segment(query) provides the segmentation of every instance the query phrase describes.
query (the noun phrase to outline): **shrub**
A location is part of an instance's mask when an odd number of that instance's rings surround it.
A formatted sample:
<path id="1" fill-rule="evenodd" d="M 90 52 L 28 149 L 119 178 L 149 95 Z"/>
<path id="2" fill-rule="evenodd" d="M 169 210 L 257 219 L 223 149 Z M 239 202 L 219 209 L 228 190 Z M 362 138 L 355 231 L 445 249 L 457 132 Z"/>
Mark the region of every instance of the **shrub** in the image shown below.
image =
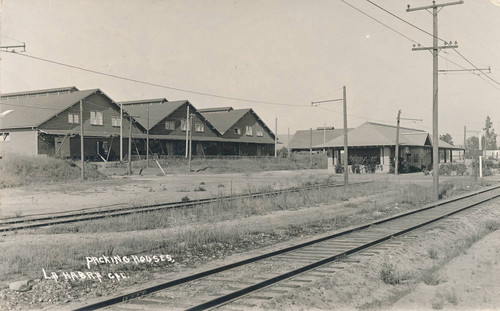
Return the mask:
<path id="1" fill-rule="evenodd" d="M 74 164 L 65 160 L 55 158 L 39 156 L 31 156 L 16 154 L 11 154 L 3 157 L 0 161 L 0 188 L 20 186 L 35 183 L 67 182 L 73 180 L 79 180 L 81 173 L 81 169 Z M 98 172 L 96 168 L 86 165 L 85 175 L 87 179 L 103 179 L 106 177 Z"/>
<path id="2" fill-rule="evenodd" d="M 439 175 L 447 175 L 445 176 L 456 175 L 463 176 L 467 174 L 467 169 L 465 164 L 461 163 L 444 163 L 439 166 Z"/>

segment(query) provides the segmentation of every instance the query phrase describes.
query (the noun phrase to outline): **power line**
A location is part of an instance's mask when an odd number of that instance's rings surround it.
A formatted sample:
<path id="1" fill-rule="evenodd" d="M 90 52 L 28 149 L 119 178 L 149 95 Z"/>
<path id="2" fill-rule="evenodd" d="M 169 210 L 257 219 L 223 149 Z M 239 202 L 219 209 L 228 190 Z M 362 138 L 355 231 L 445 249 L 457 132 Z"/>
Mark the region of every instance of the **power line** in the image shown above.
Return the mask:
<path id="1" fill-rule="evenodd" d="M 456 49 L 454 48 L 452 49 L 461 57 L 477 70 L 481 72 L 483 71 L 480 69 L 464 56 Z M 495 83 L 499 85 L 500 85 L 500 82 L 499 82 L 487 75 L 486 76 L 486 77 Z"/>
<path id="2" fill-rule="evenodd" d="M 432 37 L 434 37 L 435 36 L 431 33 L 425 30 L 420 27 L 413 24 L 409 22 L 395 14 L 384 8 L 370 0 L 366 0 L 366 1 L 380 9 L 394 17 L 403 22 L 420 31 Z M 439 40 L 443 41 L 444 42 L 448 42 L 438 37 L 435 37 Z"/>
<path id="3" fill-rule="evenodd" d="M 258 103 L 262 104 L 283 106 L 300 107 L 310 107 L 307 105 L 296 105 L 284 103 L 264 101 L 248 99 L 227 96 L 203 92 L 190 90 L 164 85 L 148 82 L 130 78 L 107 73 L 85 68 L 64 63 L 44 58 L 31 55 L 25 53 L 21 54 L 14 51 L 4 51 L 6 52 L 21 56 L 38 60 L 62 66 L 80 70 L 96 74 L 114 78 L 137 83 L 168 89 L 176 91 L 199 95 L 217 98 L 233 100 L 237 101 Z"/>
<path id="4" fill-rule="evenodd" d="M 347 2 L 343 0 L 340 0 L 340 1 L 354 9 L 366 16 L 372 19 L 378 23 L 382 25 L 396 33 L 401 36 L 411 41 L 416 44 L 421 44 L 402 33 L 395 29 L 380 21 L 374 17 L 366 13 L 360 9 Z"/>
<path id="5" fill-rule="evenodd" d="M 365 0 L 369 3 L 373 5 L 394 17 L 408 25 L 434 38 L 433 34 L 411 23 L 377 4 L 370 0 Z M 452 49 L 471 65 L 477 70 L 495 83 L 499 85 L 500 85 L 500 83 L 494 79 L 487 75 L 480 69 L 454 48 Z M 446 43 L 447 41 L 436 36 L 435 38 L 441 41 Z M 355 9 L 359 11 L 373 19 L 375 19 L 357 8 Z M 475 75 L 479 76 L 482 80 L 489 82 L 480 75 L 478 74 Z M 340 0 L 343 2 L 347 4 L 344 0 Z M 415 41 L 409 38 L 407 39 L 409 39 L 414 42 L 416 42 Z M 494 87 L 498 89 L 498 88 L 493 85 Z M 349 3 L 348 5 L 352 7 Z M 380 24 L 381 22 L 377 20 Z M 461 67 L 464 69 L 466 68 Z M 492 85 L 491 83 L 488 84 Z"/>
<path id="6" fill-rule="evenodd" d="M 16 41 L 20 43 L 24 43 L 24 42 L 14 38 L 7 36 L 3 34 L 1 35 L 0 36 L 11 40 Z"/>

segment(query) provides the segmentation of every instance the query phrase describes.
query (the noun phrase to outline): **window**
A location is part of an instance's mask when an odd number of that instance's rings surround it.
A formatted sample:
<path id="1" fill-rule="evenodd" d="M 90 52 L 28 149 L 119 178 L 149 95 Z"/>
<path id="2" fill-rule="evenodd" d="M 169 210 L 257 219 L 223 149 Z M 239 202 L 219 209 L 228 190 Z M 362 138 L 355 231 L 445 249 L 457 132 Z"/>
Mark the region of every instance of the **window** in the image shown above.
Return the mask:
<path id="1" fill-rule="evenodd" d="M 258 137 L 263 137 L 263 131 L 259 130 L 258 131 L 257 129 L 256 134 Z"/>
<path id="2" fill-rule="evenodd" d="M 419 163 L 419 156 L 418 154 L 414 154 L 412 155 L 413 163 Z"/>
<path id="3" fill-rule="evenodd" d="M 75 113 L 68 113 L 68 123 L 80 124 L 79 123 L 79 115 Z"/>
<path id="4" fill-rule="evenodd" d="M 115 127 L 120 127 L 121 125 L 121 118 L 119 117 L 112 116 L 112 126 Z"/>
<path id="5" fill-rule="evenodd" d="M 187 131 L 186 119 L 185 121 L 185 119 L 181 119 L 181 130 L 183 131 Z"/>
<path id="6" fill-rule="evenodd" d="M 253 134 L 253 130 L 251 126 L 246 126 L 246 135 L 248 136 L 252 136 Z"/>
<path id="7" fill-rule="evenodd" d="M 204 124 L 196 123 L 195 126 L 195 131 L 198 132 L 204 132 Z"/>
<path id="8" fill-rule="evenodd" d="M 103 112 L 101 111 L 91 111 L 90 114 L 90 124 L 93 125 L 103 125 Z"/>
<path id="9" fill-rule="evenodd" d="M 2 134 L 0 131 L 0 142 L 6 142 L 10 141 L 10 133 L 3 132 Z"/>
<path id="10" fill-rule="evenodd" d="M 241 134 L 241 130 L 239 128 L 235 128 L 235 130 L 234 128 L 235 134 L 240 135 Z"/>
<path id="11" fill-rule="evenodd" d="M 175 130 L 175 121 L 165 121 L 165 129 L 168 130 Z"/>

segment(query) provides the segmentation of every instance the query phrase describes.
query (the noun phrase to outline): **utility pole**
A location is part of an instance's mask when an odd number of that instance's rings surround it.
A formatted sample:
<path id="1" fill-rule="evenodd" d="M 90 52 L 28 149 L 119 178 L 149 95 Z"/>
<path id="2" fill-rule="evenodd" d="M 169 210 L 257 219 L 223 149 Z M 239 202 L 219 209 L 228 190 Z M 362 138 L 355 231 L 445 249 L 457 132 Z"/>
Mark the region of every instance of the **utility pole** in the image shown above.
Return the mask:
<path id="1" fill-rule="evenodd" d="M 189 148 L 189 129 L 188 125 L 189 121 L 190 108 L 188 103 L 187 107 L 186 122 L 186 142 L 185 157 L 188 158 Z"/>
<path id="2" fill-rule="evenodd" d="M 463 146 L 464 150 L 463 161 L 464 159 L 464 163 L 465 165 L 465 161 L 466 147 L 466 126 L 464 126 L 464 142 Z"/>
<path id="3" fill-rule="evenodd" d="M 288 126 L 288 142 L 287 147 L 288 145 L 288 151 L 287 149 L 288 153 L 288 159 L 290 159 L 291 148 L 290 147 L 290 129 Z"/>
<path id="4" fill-rule="evenodd" d="M 482 168 L 483 153 L 482 146 L 482 131 L 478 131 L 479 145 L 479 177 L 481 178 L 483 177 Z"/>
<path id="5" fill-rule="evenodd" d="M 313 136 L 312 132 L 312 128 L 310 128 L 310 152 L 309 157 L 310 163 L 309 167 L 312 168 L 312 145 L 313 143 L 312 134 Z"/>
<path id="6" fill-rule="evenodd" d="M 395 153 L 395 175 L 398 175 L 399 163 L 399 148 L 400 128 L 400 122 L 401 120 L 418 121 L 423 121 L 422 119 L 406 118 L 402 118 L 400 117 L 401 113 L 401 110 L 398 111 L 397 122 L 396 140 Z"/>
<path id="7" fill-rule="evenodd" d="M 146 151 L 146 165 L 147 163 L 146 167 L 149 168 L 149 126 L 150 128 L 149 123 L 150 114 L 149 107 L 147 107 L 147 130 Z"/>
<path id="8" fill-rule="evenodd" d="M 132 118 L 133 117 L 129 116 L 129 130 L 128 149 L 128 175 L 131 175 L 131 161 L 132 143 Z"/>
<path id="9" fill-rule="evenodd" d="M 348 138 L 347 133 L 348 135 L 347 122 L 347 105 L 346 90 L 346 86 L 343 86 L 343 97 L 338 99 L 327 100 L 321 101 L 311 102 L 311 106 L 318 105 L 322 103 L 331 102 L 337 102 L 342 101 L 343 103 L 343 114 L 344 134 L 344 152 L 343 156 L 344 166 L 344 185 L 347 186 L 348 184 Z"/>
<path id="10" fill-rule="evenodd" d="M 438 46 L 438 8 L 441 8 L 452 5 L 463 4 L 462 0 L 459 1 L 441 4 L 437 4 L 434 0 L 432 5 L 416 8 L 411 8 L 408 4 L 407 12 L 432 9 L 433 21 L 433 47 L 414 47 L 412 51 L 425 50 L 432 50 L 433 60 L 433 195 L 435 200 L 439 200 L 439 146 L 438 117 L 438 54 L 441 49 L 452 48 L 458 48 L 458 45 L 448 44 L 445 42 L 446 45 L 442 46 Z"/>
<path id="11" fill-rule="evenodd" d="M 348 184 L 348 142 L 347 115 L 347 105 L 346 90 L 346 86 L 343 86 L 343 112 L 344 134 L 344 185 L 347 186 Z"/>
<path id="12" fill-rule="evenodd" d="M 191 126 L 193 115 L 189 115 L 188 120 L 188 124 L 187 124 L 189 128 L 189 156 L 188 162 L 189 172 L 191 172 L 191 168 L 192 150 L 192 135 Z"/>
<path id="13" fill-rule="evenodd" d="M 275 144 L 274 148 L 275 146 L 274 150 L 275 149 L 274 156 L 276 159 L 277 155 L 277 138 L 278 140 L 277 135 L 277 124 L 278 120 L 276 116 L 275 121 Z"/>
<path id="14" fill-rule="evenodd" d="M 323 126 L 323 147 L 326 143 L 326 121 Z M 326 148 L 323 148 L 323 153 L 325 153 L 326 152 Z"/>
<path id="15" fill-rule="evenodd" d="M 80 100 L 79 110 L 80 120 L 80 137 L 81 157 L 81 179 L 83 180 L 85 179 L 84 166 L 84 142 L 83 117 L 83 100 Z"/>
<path id="16" fill-rule="evenodd" d="M 123 105 L 124 104 L 120 103 L 120 162 L 124 161 L 123 160 Z"/>
<path id="17" fill-rule="evenodd" d="M 397 120 L 397 126 L 396 137 L 395 156 L 395 170 L 394 174 L 397 175 L 398 175 L 399 163 L 399 142 L 400 120 L 401 110 L 398 111 Z"/>

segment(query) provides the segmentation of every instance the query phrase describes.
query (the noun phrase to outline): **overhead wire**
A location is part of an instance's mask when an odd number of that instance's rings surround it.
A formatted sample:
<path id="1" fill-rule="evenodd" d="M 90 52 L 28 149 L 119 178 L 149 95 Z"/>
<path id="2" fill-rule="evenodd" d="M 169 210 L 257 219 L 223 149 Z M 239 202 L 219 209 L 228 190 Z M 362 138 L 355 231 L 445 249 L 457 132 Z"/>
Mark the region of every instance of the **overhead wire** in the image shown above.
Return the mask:
<path id="1" fill-rule="evenodd" d="M 300 107 L 308 107 L 308 105 L 298 105 L 276 102 L 265 101 L 233 97 L 191 90 L 165 85 L 135 79 L 107 73 L 78 66 L 76 66 L 56 61 L 32 55 L 25 53 L 19 53 L 15 51 L 2 51 L 9 53 L 50 63 L 62 66 L 80 70 L 96 74 L 114 78 L 137 83 L 182 92 L 199 95 L 217 98 L 239 101 L 246 102 L 250 102 L 271 105 L 283 106 Z"/>
<path id="2" fill-rule="evenodd" d="M 408 25 L 426 34 L 443 42 L 448 42 L 442 38 L 436 37 L 431 33 L 425 30 L 420 27 L 413 24 L 395 14 L 379 5 L 370 0 L 364 0 L 371 4 L 394 17 Z M 499 85 L 500 85 L 500 82 L 497 81 L 488 75 L 487 75 L 480 69 L 464 56 L 455 48 L 453 48 L 454 51 L 477 70 L 484 75 L 489 79 L 495 83 Z M 340 0 L 345 3 L 347 3 L 343 0 Z M 481 77 L 481 74 L 477 76 Z M 368 14 L 364 13 L 362 13 L 366 15 Z"/>

